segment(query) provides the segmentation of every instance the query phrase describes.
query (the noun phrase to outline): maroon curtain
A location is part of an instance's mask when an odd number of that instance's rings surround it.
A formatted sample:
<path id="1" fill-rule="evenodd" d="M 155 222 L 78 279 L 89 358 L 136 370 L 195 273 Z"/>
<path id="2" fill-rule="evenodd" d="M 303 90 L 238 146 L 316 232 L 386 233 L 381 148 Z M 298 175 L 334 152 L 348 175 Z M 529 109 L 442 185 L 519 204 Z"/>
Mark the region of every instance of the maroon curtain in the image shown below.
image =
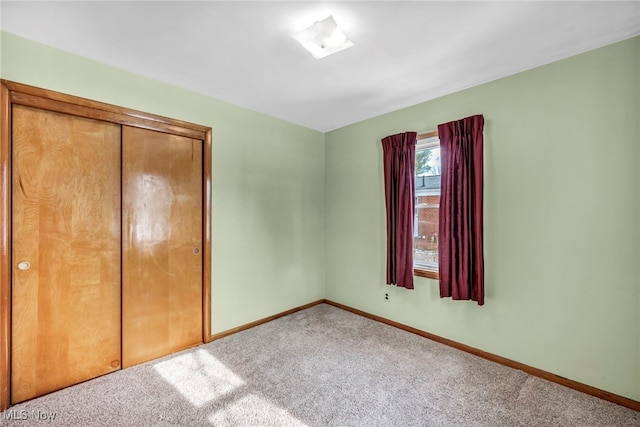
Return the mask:
<path id="1" fill-rule="evenodd" d="M 392 284 L 409 289 L 413 289 L 413 230 L 415 149 L 417 137 L 417 132 L 408 132 L 390 136 L 382 138 L 387 220 L 387 284 Z"/>
<path id="2" fill-rule="evenodd" d="M 451 297 L 455 300 L 476 300 L 479 306 L 484 304 L 483 220 L 483 131 L 484 119 L 481 114 L 437 126 L 440 143 L 441 175 L 441 190 L 439 222 L 439 280 L 441 297 Z"/>

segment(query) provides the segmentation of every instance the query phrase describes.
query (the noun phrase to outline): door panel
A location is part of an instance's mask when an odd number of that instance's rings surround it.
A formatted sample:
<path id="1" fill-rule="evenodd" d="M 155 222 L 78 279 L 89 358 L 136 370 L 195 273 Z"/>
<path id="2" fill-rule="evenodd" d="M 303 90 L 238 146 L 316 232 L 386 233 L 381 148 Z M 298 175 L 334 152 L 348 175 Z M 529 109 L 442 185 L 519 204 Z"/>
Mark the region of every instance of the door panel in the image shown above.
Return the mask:
<path id="1" fill-rule="evenodd" d="M 121 349 L 120 308 L 120 126 L 104 122 L 22 106 L 13 106 L 13 174 L 12 253 L 13 269 L 12 292 L 12 324 L 11 401 L 15 403 L 119 369 Z"/>
<path id="2" fill-rule="evenodd" d="M 123 367 L 129 367 L 195 345 L 202 342 L 202 141 L 143 129 L 124 126 L 122 175 L 123 195 L 123 247 L 123 298 L 122 302 L 123 316 Z"/>

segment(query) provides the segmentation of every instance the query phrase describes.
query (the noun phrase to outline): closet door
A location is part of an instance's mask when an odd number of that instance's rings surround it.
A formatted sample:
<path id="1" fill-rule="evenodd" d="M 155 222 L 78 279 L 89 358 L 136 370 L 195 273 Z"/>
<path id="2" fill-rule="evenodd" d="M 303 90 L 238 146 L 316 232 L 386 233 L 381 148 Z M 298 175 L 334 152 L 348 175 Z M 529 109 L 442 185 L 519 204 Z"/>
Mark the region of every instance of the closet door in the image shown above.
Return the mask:
<path id="1" fill-rule="evenodd" d="M 104 122 L 22 106 L 14 106 L 12 130 L 13 147 L 12 218 L 12 312 L 11 401 L 15 403 L 71 385 L 119 369 L 121 349 L 120 310 L 120 126 Z"/>
<path id="2" fill-rule="evenodd" d="M 123 367 L 129 367 L 201 343 L 202 339 L 202 141 L 124 125 L 122 174 L 123 190 L 123 342 Z"/>

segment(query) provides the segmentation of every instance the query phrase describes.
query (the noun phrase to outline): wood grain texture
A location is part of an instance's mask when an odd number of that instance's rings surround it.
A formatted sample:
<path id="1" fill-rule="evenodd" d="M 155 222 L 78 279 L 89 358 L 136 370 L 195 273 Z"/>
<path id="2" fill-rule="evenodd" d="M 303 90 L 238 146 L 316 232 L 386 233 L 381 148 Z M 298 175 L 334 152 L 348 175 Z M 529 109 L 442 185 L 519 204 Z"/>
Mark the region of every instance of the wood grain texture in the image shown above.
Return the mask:
<path id="1" fill-rule="evenodd" d="M 6 80 L 2 80 L 2 84 L 9 89 L 12 103 L 28 106 L 36 106 L 40 108 L 108 121 L 115 123 L 130 125 L 191 137 L 204 141 L 206 132 L 211 128 L 200 125 L 109 104 L 32 86 Z"/>
<path id="2" fill-rule="evenodd" d="M 1 84 L 0 89 L 0 411 L 6 410 L 10 403 L 9 381 L 10 375 L 10 335 L 11 313 L 11 287 L 10 283 L 11 277 L 11 244 L 10 240 L 11 208 L 11 108 L 8 88 Z"/>
<path id="3" fill-rule="evenodd" d="M 426 338 L 463 351 L 508 367 L 520 370 L 529 374 L 573 389 L 617 404 L 640 412 L 640 402 L 632 399 L 628 398 L 551 373 L 525 364 L 502 357 L 467 345 L 397 322 L 375 315 L 329 300 L 323 300 L 323 302 L 364 317 L 389 325 Z"/>
<path id="4" fill-rule="evenodd" d="M 212 251 L 211 253 L 212 239 L 211 231 L 212 223 L 212 132 L 210 128 L 206 133 L 205 139 L 203 142 L 203 197 L 204 202 L 203 207 L 203 239 L 204 237 L 203 247 L 203 342 L 210 342 L 211 334 L 211 319 L 212 315 L 211 310 L 212 303 L 211 298 L 211 290 L 212 272 L 211 267 Z"/>
<path id="5" fill-rule="evenodd" d="M 119 369 L 120 357 L 120 129 L 118 125 L 21 106 L 13 106 L 13 167 L 12 262 L 13 266 L 11 400 L 15 403 L 71 385 Z M 32 266 L 27 271 L 16 268 L 23 260 Z"/>
<path id="6" fill-rule="evenodd" d="M 417 139 L 418 141 L 424 139 L 435 137 L 439 136 L 438 135 L 438 131 L 436 130 L 432 130 L 434 131 L 430 131 L 420 134 L 417 135 Z"/>
<path id="7" fill-rule="evenodd" d="M 125 126 L 123 130 L 123 160 L 122 169 L 123 203 L 123 366 L 127 367 L 202 343 L 203 339 L 203 240 L 202 236 L 203 216 L 203 143 L 198 140 Z"/>
<path id="8" fill-rule="evenodd" d="M 142 112 L 70 95 L 5 80 L 0 80 L 0 171 L 2 175 L 0 186 L 0 214 L 4 218 L 0 227 L 0 293 L 0 410 L 5 409 L 10 405 L 11 347 L 11 191 L 11 105 L 31 106 L 47 110 L 66 113 L 80 117 L 84 116 L 109 122 L 128 125 L 181 135 L 205 141 L 204 149 L 210 166 L 205 166 L 204 188 L 206 203 L 203 209 L 205 241 L 203 245 L 203 276 L 207 278 L 202 285 L 203 300 L 201 304 L 203 311 L 202 321 L 204 325 L 202 331 L 208 340 L 211 326 L 210 302 L 211 294 L 210 272 L 211 268 L 211 239 L 209 227 L 211 222 L 211 128 L 191 123 Z"/>
<path id="9" fill-rule="evenodd" d="M 438 280 L 439 276 L 438 272 L 414 268 L 414 275 L 417 276 Z"/>
<path id="10" fill-rule="evenodd" d="M 56 100 L 18 92 L 12 92 L 12 99 L 14 104 L 29 106 L 33 106 L 52 111 L 69 114 L 126 125 L 134 125 L 137 127 L 184 136 L 192 138 L 203 139 L 205 134 L 201 131 L 182 127 L 141 117 L 133 116 L 119 112 L 107 111 L 90 107 L 68 103 Z"/>

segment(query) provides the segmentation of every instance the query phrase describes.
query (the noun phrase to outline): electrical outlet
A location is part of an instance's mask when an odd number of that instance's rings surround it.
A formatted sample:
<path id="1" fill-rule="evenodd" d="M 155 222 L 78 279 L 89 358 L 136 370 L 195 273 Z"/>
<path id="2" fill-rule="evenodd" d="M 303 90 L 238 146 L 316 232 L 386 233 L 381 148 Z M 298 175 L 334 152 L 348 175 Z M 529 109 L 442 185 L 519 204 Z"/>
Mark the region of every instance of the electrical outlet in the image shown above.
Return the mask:
<path id="1" fill-rule="evenodd" d="M 389 302 L 387 301 L 389 301 L 389 294 L 387 293 L 385 293 L 385 301 Z"/>

